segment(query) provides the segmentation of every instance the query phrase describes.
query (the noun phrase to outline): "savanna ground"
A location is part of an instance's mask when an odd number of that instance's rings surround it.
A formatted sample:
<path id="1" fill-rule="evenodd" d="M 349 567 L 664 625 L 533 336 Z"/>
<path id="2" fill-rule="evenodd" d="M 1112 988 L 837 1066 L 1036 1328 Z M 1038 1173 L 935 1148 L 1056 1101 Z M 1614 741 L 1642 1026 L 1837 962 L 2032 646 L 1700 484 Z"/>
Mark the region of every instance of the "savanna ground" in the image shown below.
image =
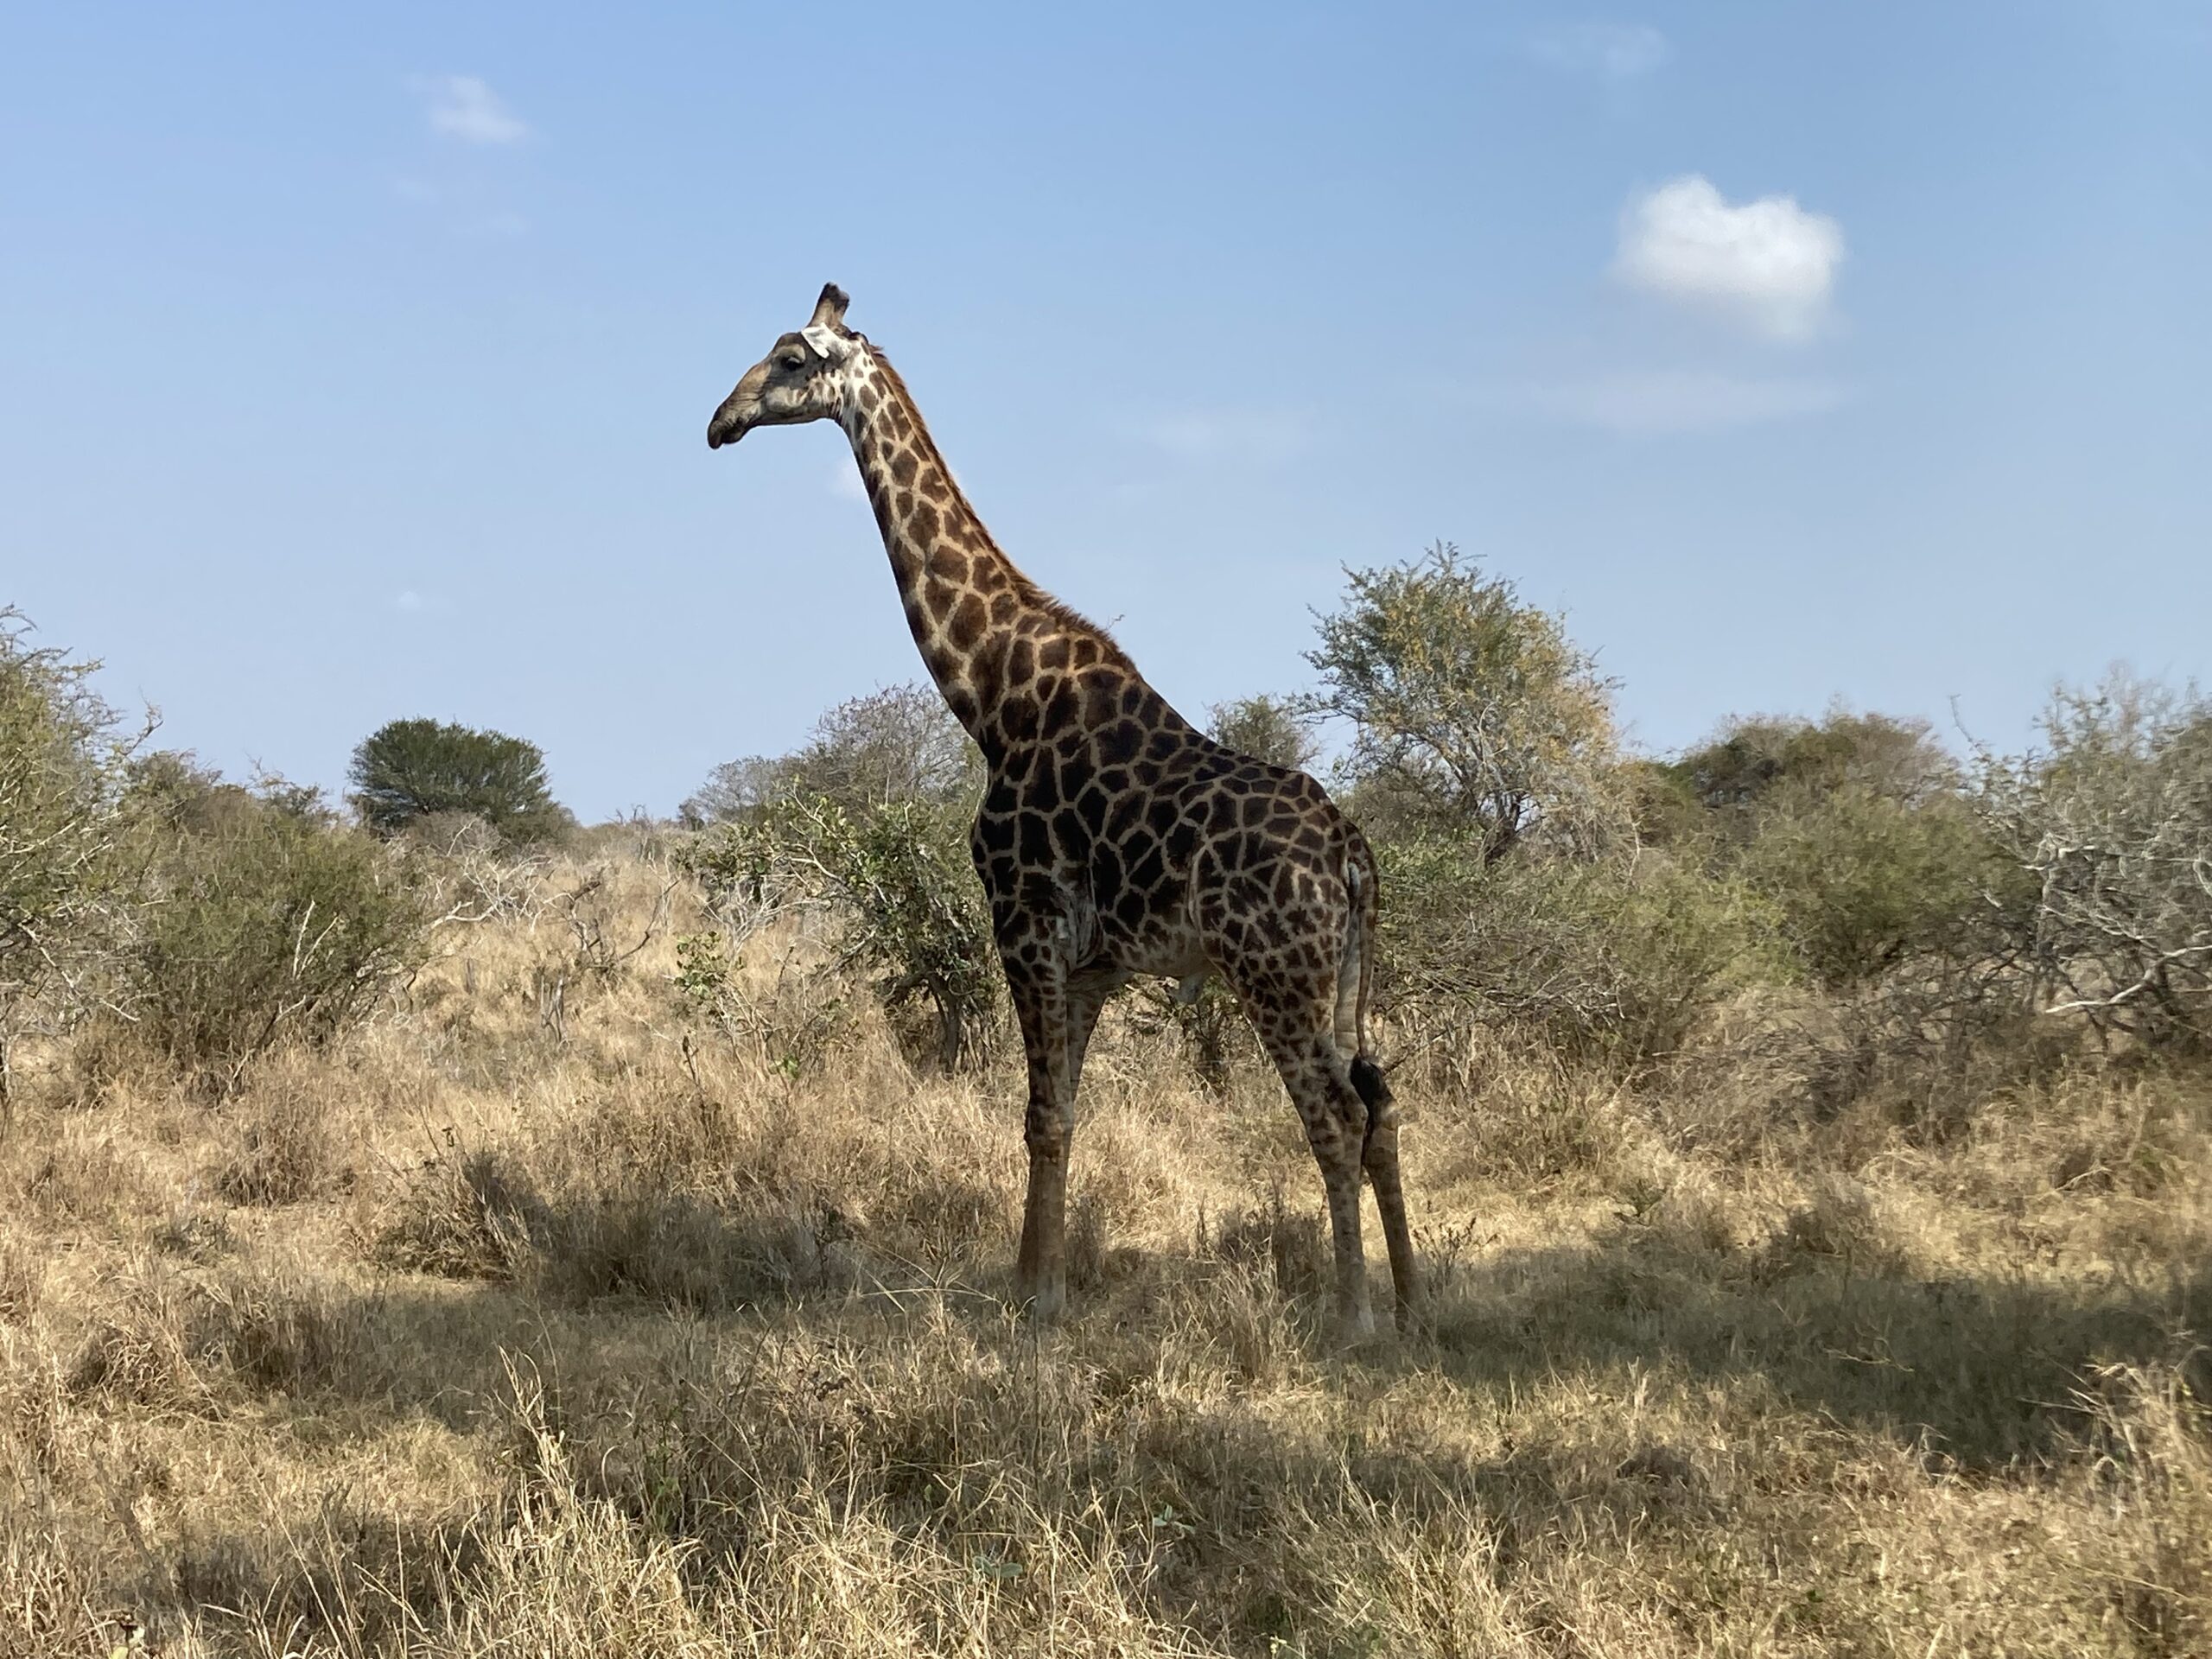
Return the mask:
<path id="1" fill-rule="evenodd" d="M 741 971 L 762 1027 L 702 1023 L 679 986 L 693 891 L 643 843 L 608 855 L 590 931 L 537 906 L 440 932 L 441 955 L 373 1019 L 322 1048 L 278 1049 L 222 1097 L 181 1083 L 98 1024 L 22 1069 L 0 1150 L 0 1653 L 486 1654 L 2054 1655 L 2212 1653 L 2212 1444 L 2203 1420 L 2212 1306 L 2212 1084 L 2190 1069 L 2107 1063 L 1956 1073 L 1941 1098 L 1875 1090 L 1832 1114 L 1802 1109 L 1808 1051 L 1763 991 L 1727 1001 L 1671 1059 L 1629 1080 L 1482 1034 L 1402 1073 L 1407 1167 L 1432 1288 L 1421 1328 L 1347 1355 L 1324 1340 L 1319 1180 L 1277 1084 L 1243 1056 L 1221 1096 L 1199 1087 L 1177 1030 L 1131 1003 L 1110 1011 L 1084 1078 L 1071 1316 L 1041 1334 L 1006 1305 L 1022 1173 L 1019 1058 L 1001 1041 L 973 1071 L 917 1059 L 867 996 L 800 1007 L 775 983 L 788 929 L 748 944 Z M 535 874 L 546 892 L 582 887 L 577 866 Z"/>

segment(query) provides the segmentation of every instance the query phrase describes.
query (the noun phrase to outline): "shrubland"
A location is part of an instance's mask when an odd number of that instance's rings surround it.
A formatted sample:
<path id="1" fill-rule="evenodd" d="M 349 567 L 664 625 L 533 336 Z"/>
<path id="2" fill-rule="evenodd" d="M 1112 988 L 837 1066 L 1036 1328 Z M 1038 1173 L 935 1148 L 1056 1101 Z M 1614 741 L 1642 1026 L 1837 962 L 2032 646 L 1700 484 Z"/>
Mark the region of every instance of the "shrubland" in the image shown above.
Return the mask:
<path id="1" fill-rule="evenodd" d="M 2196 1654 L 2212 1647 L 2212 1072 L 2206 1053 L 2212 711 L 2194 694 L 2124 682 L 2059 695 L 2034 748 L 1955 758 L 1923 727 L 1857 712 L 1738 720 L 1664 762 L 1624 755 L 1589 659 L 1476 563 L 1443 554 L 1353 581 L 1308 699 L 1224 705 L 1216 727 L 1313 764 L 1317 720 L 1346 759 L 1332 782 L 1378 842 L 1387 900 L 1378 1045 L 1410 1116 L 1404 1155 L 1431 1294 L 1416 1329 L 1348 1354 L 1328 1344 L 1319 1190 L 1293 1114 L 1217 991 L 1186 1009 L 1135 990 L 1109 1007 L 1089 1058 L 1076 1151 L 1070 1315 L 1042 1332 L 1010 1308 L 1022 1071 L 960 850 L 975 762 L 924 696 L 901 688 L 835 710 L 798 754 L 722 769 L 679 827 L 635 821 L 540 842 L 440 812 L 378 839 L 276 780 L 230 785 L 86 701 L 81 666 L 10 633 L 0 696 L 0 1006 L 13 1039 L 0 1155 L 0 1653 L 1051 1653 L 1128 1655 Z"/>

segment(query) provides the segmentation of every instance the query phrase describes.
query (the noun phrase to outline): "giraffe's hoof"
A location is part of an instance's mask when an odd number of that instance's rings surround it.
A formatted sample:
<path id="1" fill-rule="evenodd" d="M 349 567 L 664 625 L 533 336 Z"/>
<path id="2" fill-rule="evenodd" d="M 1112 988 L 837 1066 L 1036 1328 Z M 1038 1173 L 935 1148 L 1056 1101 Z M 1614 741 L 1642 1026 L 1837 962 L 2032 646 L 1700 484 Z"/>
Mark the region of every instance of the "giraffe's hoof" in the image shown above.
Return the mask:
<path id="1" fill-rule="evenodd" d="M 1340 1315 L 1336 1324 L 1333 1345 L 1340 1351 L 1349 1352 L 1374 1344 L 1378 1339 L 1378 1332 L 1371 1310 L 1363 1306 L 1354 1313 Z"/>
<path id="2" fill-rule="evenodd" d="M 1057 1323 L 1065 1311 L 1065 1298 L 1064 1287 L 1045 1285 L 1017 1293 L 1018 1303 L 1028 1319 L 1039 1327 L 1048 1327 Z"/>

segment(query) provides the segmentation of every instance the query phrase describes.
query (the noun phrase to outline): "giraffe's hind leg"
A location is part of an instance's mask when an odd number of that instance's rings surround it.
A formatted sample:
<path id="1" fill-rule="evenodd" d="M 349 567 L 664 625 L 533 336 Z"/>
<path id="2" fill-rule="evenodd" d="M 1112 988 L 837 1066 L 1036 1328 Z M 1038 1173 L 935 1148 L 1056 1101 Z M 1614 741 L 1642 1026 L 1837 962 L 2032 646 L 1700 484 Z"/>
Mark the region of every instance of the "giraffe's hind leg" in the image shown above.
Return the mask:
<path id="1" fill-rule="evenodd" d="M 1287 1022 L 1255 1012 L 1255 1023 L 1299 1113 L 1322 1178 L 1330 1219 L 1335 1268 L 1335 1318 L 1341 1339 L 1356 1343 L 1373 1335 L 1373 1319 L 1368 1296 L 1361 1220 L 1361 1177 L 1369 1140 L 1366 1106 L 1353 1086 L 1347 1069 L 1323 1020 Z M 1395 1192 L 1395 1141 L 1390 1166 Z"/>
<path id="2" fill-rule="evenodd" d="M 1409 1332 L 1419 1306 L 1418 1279 L 1399 1169 L 1398 1135 L 1400 1116 L 1382 1071 L 1362 1050 L 1370 921 L 1357 917 L 1347 930 L 1346 944 L 1338 977 L 1334 1026 L 1335 1047 L 1367 1112 L 1362 1164 L 1374 1191 L 1388 1249 L 1395 1293 L 1396 1323 L 1402 1333 Z"/>
<path id="3" fill-rule="evenodd" d="M 1420 1293 L 1413 1247 L 1400 1177 L 1397 1122 L 1370 1123 L 1363 1155 L 1363 1167 L 1375 1194 L 1387 1246 L 1394 1285 L 1396 1323 L 1401 1334 L 1409 1334 L 1419 1310 Z"/>

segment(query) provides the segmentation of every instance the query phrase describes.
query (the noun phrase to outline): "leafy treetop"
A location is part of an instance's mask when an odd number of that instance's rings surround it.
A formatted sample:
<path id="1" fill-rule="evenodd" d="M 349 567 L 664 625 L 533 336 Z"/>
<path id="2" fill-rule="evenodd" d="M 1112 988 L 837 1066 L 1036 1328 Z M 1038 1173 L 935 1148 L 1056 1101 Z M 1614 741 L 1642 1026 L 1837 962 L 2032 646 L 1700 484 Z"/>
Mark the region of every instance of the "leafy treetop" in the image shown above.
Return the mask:
<path id="1" fill-rule="evenodd" d="M 372 830 L 390 836 L 434 813 L 457 812 L 480 817 L 512 841 L 546 839 L 572 825 L 573 818 L 551 799 L 543 753 L 535 744 L 497 732 L 418 718 L 391 721 L 366 738 L 354 751 L 349 773 L 355 791 L 350 798 Z"/>

